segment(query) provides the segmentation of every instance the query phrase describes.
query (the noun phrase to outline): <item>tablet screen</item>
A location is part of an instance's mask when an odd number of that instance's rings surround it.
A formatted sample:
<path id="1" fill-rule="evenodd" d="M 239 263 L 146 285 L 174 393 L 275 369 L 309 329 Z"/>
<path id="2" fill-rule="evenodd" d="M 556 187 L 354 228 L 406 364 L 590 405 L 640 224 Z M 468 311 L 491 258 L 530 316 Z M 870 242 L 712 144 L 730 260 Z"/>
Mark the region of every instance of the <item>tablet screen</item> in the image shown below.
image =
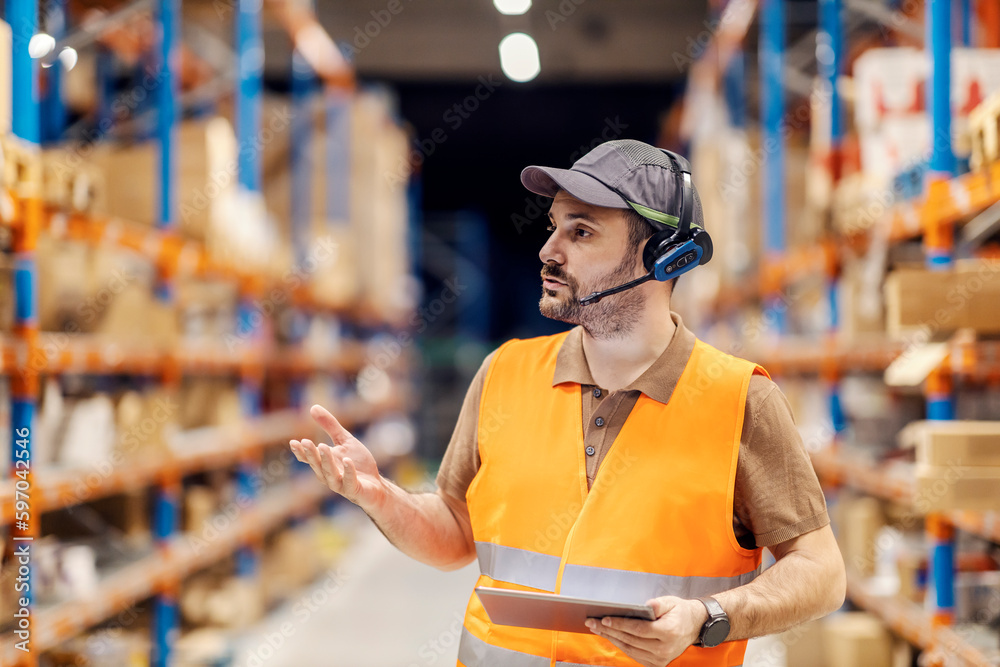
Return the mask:
<path id="1" fill-rule="evenodd" d="M 475 590 L 492 622 L 501 625 L 584 633 L 592 633 L 585 625 L 587 619 L 608 616 L 626 617 L 652 621 L 656 618 L 652 608 L 648 606 L 591 600 L 546 593 L 504 589 L 479 586 Z"/>

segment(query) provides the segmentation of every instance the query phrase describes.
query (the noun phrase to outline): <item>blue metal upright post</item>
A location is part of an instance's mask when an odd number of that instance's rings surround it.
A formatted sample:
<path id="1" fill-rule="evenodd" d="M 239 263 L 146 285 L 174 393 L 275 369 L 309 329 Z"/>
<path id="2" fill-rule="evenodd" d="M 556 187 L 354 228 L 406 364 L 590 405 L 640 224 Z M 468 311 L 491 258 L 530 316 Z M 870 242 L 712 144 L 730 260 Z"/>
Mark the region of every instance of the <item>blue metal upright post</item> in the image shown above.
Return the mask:
<path id="1" fill-rule="evenodd" d="M 467 292 L 456 296 L 460 305 L 459 309 L 457 333 L 460 340 L 484 342 L 488 339 L 490 328 L 490 291 L 488 287 L 489 261 L 489 238 L 487 221 L 482 215 L 470 212 L 461 212 L 456 217 L 456 234 L 458 251 L 463 261 L 456 268 L 458 283 L 466 286 Z"/>
<path id="2" fill-rule="evenodd" d="M 158 108 L 157 131 L 159 150 L 159 189 L 156 216 L 158 227 L 169 228 L 176 223 L 177 202 L 176 191 L 177 177 L 176 140 L 177 134 L 176 125 L 180 108 L 177 72 L 178 68 L 180 27 L 180 0 L 158 0 L 158 18 L 161 28 L 161 35 L 158 66 L 157 104 Z"/>
<path id="3" fill-rule="evenodd" d="M 262 74 L 264 61 L 264 53 L 261 31 L 262 0 L 238 0 L 236 32 L 237 60 L 236 130 L 239 144 L 239 183 L 245 191 L 260 192 L 261 160 L 260 151 L 255 149 L 256 139 L 261 123 Z"/>
<path id="4" fill-rule="evenodd" d="M 723 82 L 725 98 L 729 112 L 731 126 L 738 128 L 745 128 L 747 115 L 746 102 L 746 53 L 741 47 L 732 56 L 724 74 Z"/>
<path id="5" fill-rule="evenodd" d="M 153 598 L 152 621 L 152 636 L 150 663 L 152 667 L 168 667 L 171 663 L 171 651 L 178 633 L 177 610 L 177 581 L 167 581 L 159 583 L 159 588 Z M 177 530 L 181 488 L 180 479 L 168 471 L 157 483 L 156 492 L 154 497 L 153 530 L 157 549 L 166 550 Z"/>
<path id="6" fill-rule="evenodd" d="M 783 88 L 784 47 L 785 37 L 783 0 L 763 0 L 761 5 L 759 59 L 761 94 L 762 140 L 761 144 L 764 157 L 762 204 L 762 218 L 764 225 L 764 261 L 770 263 L 780 261 L 786 249 L 785 218 L 785 150 L 782 130 L 785 98 Z M 764 296 L 775 315 L 777 334 L 785 331 L 785 309 L 781 307 L 777 293 L 781 285 L 768 285 L 770 293 Z"/>
<path id="7" fill-rule="evenodd" d="M 179 70 L 180 0 L 158 0 L 156 7 L 156 20 L 160 28 L 159 48 L 154 57 L 157 79 L 155 102 L 157 106 L 157 124 L 156 133 L 159 152 L 157 209 L 154 213 L 158 228 L 169 229 L 177 224 L 177 120 L 180 114 L 178 75 Z M 179 581 L 173 579 L 163 582 L 153 599 L 153 633 L 150 664 L 154 667 L 167 667 L 171 662 L 171 652 L 178 630 L 177 600 Z M 175 475 L 169 474 L 158 480 L 154 500 L 154 527 L 157 543 L 164 549 L 176 532 L 182 482 Z M 172 276 L 161 271 L 156 283 L 157 298 L 165 302 L 171 301 L 173 292 Z M 163 374 L 164 385 L 179 383 L 179 373 L 173 369 Z"/>
<path id="8" fill-rule="evenodd" d="M 66 120 L 66 111 L 61 92 L 63 73 L 63 65 L 61 60 L 57 60 L 45 70 L 46 82 L 45 94 L 42 100 L 42 125 L 41 140 L 46 141 L 57 141 L 61 139 L 65 128 Z M 63 39 L 66 33 L 66 0 L 49 0 L 46 4 L 46 22 L 45 29 L 54 39 L 57 43 Z"/>
<path id="9" fill-rule="evenodd" d="M 261 106 L 264 51 L 261 33 L 262 0 L 238 0 L 238 10 L 236 14 L 237 85 L 236 90 L 236 128 L 239 151 L 238 161 L 240 196 L 259 196 L 261 188 L 261 152 L 258 145 L 258 135 L 261 125 Z M 241 372 L 239 392 L 243 414 L 249 419 L 260 414 L 262 395 L 260 365 L 254 362 Z M 253 285 L 244 285 L 238 312 L 240 331 L 249 341 L 257 338 L 264 315 L 253 302 Z M 237 483 L 245 503 L 255 502 L 256 485 L 252 482 L 258 470 L 254 460 L 244 460 L 237 468 Z M 251 577 L 257 573 L 258 553 L 252 545 L 241 546 L 236 555 L 236 569 L 239 576 Z"/>
<path id="10" fill-rule="evenodd" d="M 949 0 L 930 0 L 925 13 L 927 40 L 931 57 L 930 94 L 930 110 L 932 134 L 932 145 L 927 185 L 927 206 L 945 210 L 950 196 L 947 181 L 954 176 L 955 162 L 952 145 L 951 100 L 951 18 L 952 8 Z M 924 245 L 928 269 L 945 270 L 951 267 L 954 242 L 953 221 L 941 218 L 933 221 L 925 228 Z"/>
<path id="11" fill-rule="evenodd" d="M 830 131 L 829 159 L 831 184 L 836 187 L 841 175 L 843 133 L 843 111 L 838 83 L 842 70 L 842 56 L 844 48 L 842 0 L 819 0 L 819 31 L 817 35 L 817 59 L 822 79 L 822 95 L 828 100 Z M 843 409 L 840 392 L 839 370 L 831 366 L 827 380 L 830 418 L 836 434 L 846 429 L 846 420 Z M 826 276 L 827 299 L 829 316 L 828 332 L 834 337 L 839 323 L 837 296 L 838 271 L 836 263 L 831 257 L 827 257 Z"/>
<path id="12" fill-rule="evenodd" d="M 951 137 L 951 28 L 952 8 L 950 0 L 929 0 L 925 15 L 928 49 L 931 55 L 930 100 L 932 142 L 926 206 L 938 206 L 945 210 L 950 196 L 949 183 L 954 174 L 955 163 Z M 930 514 L 926 517 L 925 530 L 930 544 L 927 604 L 935 624 L 948 624 L 952 623 L 955 592 L 954 530 L 946 516 Z M 954 233 L 952 221 L 941 216 L 925 227 L 924 244 L 927 267 L 933 270 L 949 270 L 953 262 Z M 954 403 L 951 368 L 945 365 L 929 374 L 925 386 L 928 418 L 947 420 L 954 419 Z"/>
<path id="13" fill-rule="evenodd" d="M 24 663 L 32 667 L 38 664 L 38 653 L 31 644 L 31 616 L 34 605 L 33 541 L 39 534 L 40 516 L 36 513 L 33 462 L 33 422 L 39 390 L 39 378 L 33 362 L 38 352 L 38 330 L 35 253 L 42 216 L 40 173 L 25 174 L 33 181 L 6 185 L 15 190 L 17 222 L 13 236 L 15 310 L 14 333 L 25 345 L 27 363 L 19 363 L 11 378 L 11 473 L 17 501 L 25 501 L 24 505 L 15 505 L 15 515 L 10 529 L 12 561 L 26 570 L 19 570 L 17 591 L 11 579 L 11 590 L 2 593 L 16 601 L 14 634 L 25 650 Z M 12 131 L 30 154 L 27 159 L 38 160 L 39 126 L 38 66 L 29 53 L 29 42 L 37 29 L 37 8 L 35 0 L 6 0 L 6 17 L 12 29 Z"/>

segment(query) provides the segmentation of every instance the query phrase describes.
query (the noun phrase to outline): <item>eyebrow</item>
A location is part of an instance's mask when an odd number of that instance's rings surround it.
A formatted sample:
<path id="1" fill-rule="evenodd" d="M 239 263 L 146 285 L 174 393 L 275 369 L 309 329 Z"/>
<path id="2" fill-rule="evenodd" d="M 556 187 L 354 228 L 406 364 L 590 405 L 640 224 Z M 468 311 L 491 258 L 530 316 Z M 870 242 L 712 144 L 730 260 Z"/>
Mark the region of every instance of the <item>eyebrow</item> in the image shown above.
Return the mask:
<path id="1" fill-rule="evenodd" d="M 600 222 L 588 213 L 582 212 L 567 212 L 566 217 L 569 221 L 578 220 L 583 220 L 595 226 L 601 226 Z M 554 221 L 554 217 L 550 211 L 547 216 Z"/>

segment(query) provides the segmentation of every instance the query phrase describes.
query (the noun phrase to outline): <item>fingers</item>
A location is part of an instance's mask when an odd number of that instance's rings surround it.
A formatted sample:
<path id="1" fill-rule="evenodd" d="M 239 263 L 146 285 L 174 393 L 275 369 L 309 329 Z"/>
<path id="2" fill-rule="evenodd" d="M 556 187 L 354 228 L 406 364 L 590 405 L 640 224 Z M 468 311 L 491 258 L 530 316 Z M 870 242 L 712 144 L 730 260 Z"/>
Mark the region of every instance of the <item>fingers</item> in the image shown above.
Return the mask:
<path id="1" fill-rule="evenodd" d="M 602 627 L 600 623 L 589 621 L 586 623 L 591 630 L 595 634 L 602 637 L 611 643 L 634 660 L 644 665 L 654 665 L 663 664 L 663 661 L 658 659 L 656 655 L 645 648 L 637 646 L 630 642 L 611 635 L 606 628 Z"/>
<path id="2" fill-rule="evenodd" d="M 344 494 L 343 481 L 343 471 L 336 459 L 331 448 L 327 446 L 323 445 L 318 450 L 321 462 L 321 467 L 323 471 L 325 480 L 330 489 L 342 494 Z"/>
<path id="3" fill-rule="evenodd" d="M 615 617 L 606 617 L 602 619 L 602 625 L 606 628 L 634 638 L 655 638 L 657 635 L 653 626 L 653 622 L 644 620 Z"/>
<path id="4" fill-rule="evenodd" d="M 311 407 L 310 414 L 312 417 L 329 436 L 334 444 L 342 444 L 351 438 L 352 434 L 344 428 L 336 418 L 327 410 L 317 404 Z"/>
<path id="5" fill-rule="evenodd" d="M 296 440 L 291 440 L 290 443 L 291 448 L 298 461 L 308 464 L 315 474 L 320 475 L 320 471 L 318 466 L 318 462 L 312 459 L 310 451 L 306 444 L 307 442 L 311 444 L 311 442 L 307 440 L 300 441 Z"/>
<path id="6" fill-rule="evenodd" d="M 337 492 L 341 493 L 342 472 L 336 460 L 333 449 L 326 445 L 316 445 L 310 440 L 304 439 L 300 441 L 292 441 L 298 443 L 297 449 L 293 447 L 297 457 L 309 464 L 313 471 L 328 487 Z"/>

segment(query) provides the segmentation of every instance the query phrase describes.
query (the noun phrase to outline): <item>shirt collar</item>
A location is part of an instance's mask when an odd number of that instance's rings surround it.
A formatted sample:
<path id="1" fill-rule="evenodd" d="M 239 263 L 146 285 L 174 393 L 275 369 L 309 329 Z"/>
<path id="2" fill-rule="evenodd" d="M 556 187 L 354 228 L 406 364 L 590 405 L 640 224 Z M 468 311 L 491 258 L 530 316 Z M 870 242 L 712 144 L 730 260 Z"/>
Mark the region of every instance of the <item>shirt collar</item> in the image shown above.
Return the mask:
<path id="1" fill-rule="evenodd" d="M 685 327 L 680 316 L 676 312 L 671 312 L 671 318 L 676 327 L 670 342 L 663 352 L 644 373 L 622 390 L 627 391 L 638 391 L 661 403 L 666 404 L 675 388 L 693 350 L 696 339 L 695 334 Z M 567 382 L 591 386 L 596 384 L 591 374 L 582 344 L 583 329 L 580 325 L 570 330 L 558 353 L 552 386 Z"/>

